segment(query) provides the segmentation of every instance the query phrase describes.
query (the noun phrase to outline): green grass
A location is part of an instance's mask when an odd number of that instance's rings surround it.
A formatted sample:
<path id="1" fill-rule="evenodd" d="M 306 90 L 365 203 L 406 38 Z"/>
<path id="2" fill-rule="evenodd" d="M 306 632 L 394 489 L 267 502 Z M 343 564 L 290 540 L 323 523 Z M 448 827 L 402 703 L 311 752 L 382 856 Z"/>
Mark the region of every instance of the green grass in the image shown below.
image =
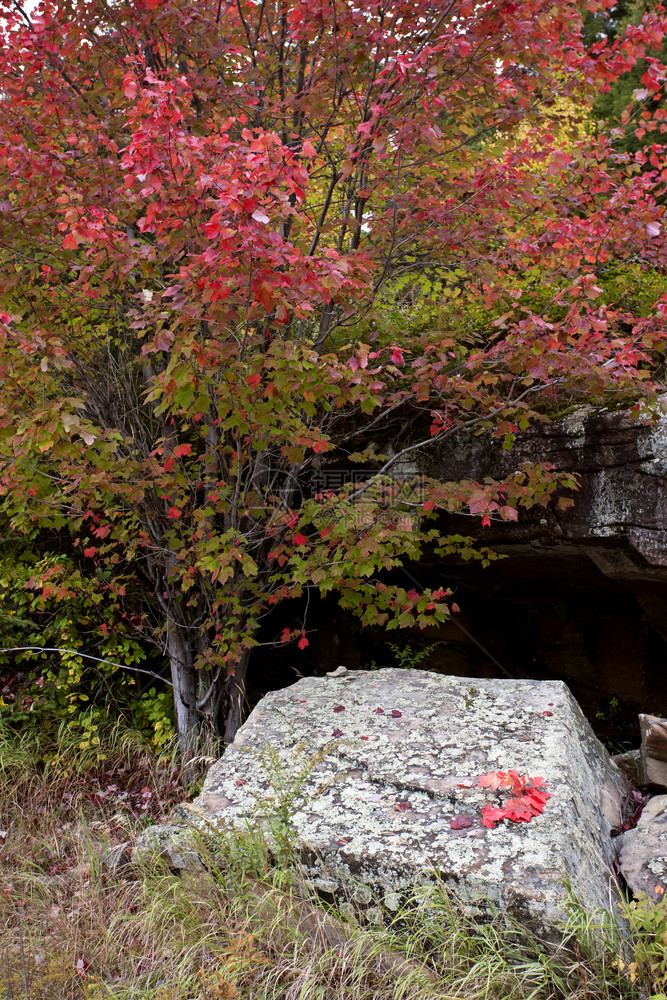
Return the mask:
<path id="1" fill-rule="evenodd" d="M 406 905 L 389 928 L 373 929 L 347 921 L 299 885 L 289 864 L 272 864 L 265 842 L 255 834 L 208 838 L 197 846 L 205 864 L 201 871 L 177 875 L 159 863 L 146 864 L 131 875 L 108 872 L 102 860 L 108 847 L 135 838 L 144 826 L 167 815 L 174 802 L 186 797 L 171 758 L 156 759 L 136 735 L 116 727 L 106 733 L 96 754 L 78 749 L 61 731 L 57 745 L 39 748 L 0 727 L 0 960 L 0 999 L 5 1000 L 320 1000 L 553 1000 L 639 1000 L 659 991 L 646 956 L 627 973 L 632 956 L 625 952 L 625 971 L 619 971 L 618 950 L 610 931 L 594 927 L 574 903 L 563 945 L 557 949 L 532 941 L 504 920 L 478 927 L 457 908 L 440 885 Z M 654 928 L 649 928 L 642 942 L 656 946 Z"/>

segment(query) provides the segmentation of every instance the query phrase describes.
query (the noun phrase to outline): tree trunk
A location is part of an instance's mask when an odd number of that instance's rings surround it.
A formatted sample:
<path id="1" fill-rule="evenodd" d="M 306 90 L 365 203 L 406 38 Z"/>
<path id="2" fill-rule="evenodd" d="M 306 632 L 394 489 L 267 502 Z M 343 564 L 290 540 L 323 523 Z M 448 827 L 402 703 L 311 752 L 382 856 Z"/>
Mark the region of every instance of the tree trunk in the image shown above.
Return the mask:
<path id="1" fill-rule="evenodd" d="M 228 744 L 232 741 L 243 720 L 245 705 L 246 678 L 251 651 L 244 652 L 236 664 L 233 672 L 226 672 L 218 678 L 213 679 L 209 693 L 197 704 L 202 693 L 199 689 L 200 678 L 194 666 L 196 652 L 189 641 L 185 630 L 172 621 L 168 626 L 167 647 L 171 670 L 177 731 L 183 766 L 187 778 L 196 778 L 199 761 L 205 749 L 202 744 L 203 730 L 202 723 L 210 696 L 211 719 L 215 734 Z"/>
<path id="2" fill-rule="evenodd" d="M 195 758 L 201 754 L 201 721 L 197 706 L 197 677 L 194 667 L 193 652 L 182 630 L 171 621 L 168 627 L 167 648 L 170 663 L 177 731 L 182 761 L 186 776 L 193 776 L 196 771 Z"/>
<path id="3" fill-rule="evenodd" d="M 250 651 L 245 651 L 237 662 L 233 673 L 229 672 L 221 680 L 220 686 L 213 699 L 213 715 L 215 731 L 227 744 L 232 742 L 243 720 L 245 704 L 246 678 L 250 656 Z"/>

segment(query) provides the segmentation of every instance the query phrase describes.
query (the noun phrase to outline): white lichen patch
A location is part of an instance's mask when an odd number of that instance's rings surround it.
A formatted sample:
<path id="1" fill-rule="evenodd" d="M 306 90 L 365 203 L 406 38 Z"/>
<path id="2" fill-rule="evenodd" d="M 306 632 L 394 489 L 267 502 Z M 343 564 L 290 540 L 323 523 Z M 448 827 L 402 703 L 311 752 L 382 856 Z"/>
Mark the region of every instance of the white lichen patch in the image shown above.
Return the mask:
<path id="1" fill-rule="evenodd" d="M 561 419 L 560 425 L 567 434 L 573 439 L 570 443 L 570 447 L 583 447 L 586 442 L 586 420 L 595 412 L 593 408 L 589 406 L 583 406 L 578 408 L 572 413 L 567 415 Z"/>
<path id="2" fill-rule="evenodd" d="M 663 476 L 667 474 L 667 417 L 663 411 L 655 422 L 651 423 L 644 434 L 638 435 L 638 452 L 649 466 L 646 471 Z"/>

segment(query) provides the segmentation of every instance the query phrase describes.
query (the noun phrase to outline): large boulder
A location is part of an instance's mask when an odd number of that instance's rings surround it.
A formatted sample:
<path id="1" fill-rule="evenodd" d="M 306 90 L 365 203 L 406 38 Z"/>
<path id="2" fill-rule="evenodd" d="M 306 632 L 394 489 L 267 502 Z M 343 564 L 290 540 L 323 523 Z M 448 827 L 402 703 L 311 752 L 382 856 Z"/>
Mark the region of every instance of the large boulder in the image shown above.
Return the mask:
<path id="1" fill-rule="evenodd" d="M 320 891 L 350 900 L 373 920 L 398 907 L 402 899 L 439 876 L 456 898 L 476 916 L 503 909 L 542 935 L 557 936 L 568 882 L 585 910 L 613 909 L 616 886 L 612 870 L 615 854 L 609 830 L 618 825 L 628 782 L 602 747 L 564 683 L 466 679 L 413 670 L 385 669 L 373 671 L 339 671 L 342 676 L 310 677 L 262 699 L 220 761 L 214 764 L 190 813 L 191 822 L 207 825 L 263 826 L 273 838 L 291 824 L 301 848 L 304 872 Z M 550 795 L 543 812 L 527 822 L 500 821 L 494 828 L 483 825 L 482 806 L 502 804 L 501 792 L 477 785 L 479 775 L 507 770 L 544 779 Z"/>

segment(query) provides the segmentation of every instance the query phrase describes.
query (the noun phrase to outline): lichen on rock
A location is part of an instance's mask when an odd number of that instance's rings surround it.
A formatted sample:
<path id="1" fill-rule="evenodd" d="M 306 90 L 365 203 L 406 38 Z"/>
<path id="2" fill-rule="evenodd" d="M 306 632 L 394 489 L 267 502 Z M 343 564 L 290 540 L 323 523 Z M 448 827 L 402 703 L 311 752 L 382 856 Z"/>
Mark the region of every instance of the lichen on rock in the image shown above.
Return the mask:
<path id="1" fill-rule="evenodd" d="M 383 669 L 375 671 L 350 671 L 339 677 L 305 678 L 262 699 L 220 761 L 211 767 L 191 817 L 194 823 L 262 827 L 271 837 L 286 824 L 300 847 L 304 874 L 318 890 L 352 900 L 355 906 L 395 911 L 402 900 L 437 879 L 474 915 L 504 910 L 541 933 L 553 935 L 562 916 L 567 883 L 588 912 L 611 907 L 614 849 L 609 830 L 617 825 L 627 782 L 597 739 L 565 685 L 560 682 L 466 679 L 413 670 Z M 491 830 L 482 824 L 482 805 L 502 801 L 502 792 L 479 787 L 477 779 L 486 772 L 511 770 L 523 775 L 543 777 L 551 795 L 542 813 L 523 823 L 504 820 Z"/>

